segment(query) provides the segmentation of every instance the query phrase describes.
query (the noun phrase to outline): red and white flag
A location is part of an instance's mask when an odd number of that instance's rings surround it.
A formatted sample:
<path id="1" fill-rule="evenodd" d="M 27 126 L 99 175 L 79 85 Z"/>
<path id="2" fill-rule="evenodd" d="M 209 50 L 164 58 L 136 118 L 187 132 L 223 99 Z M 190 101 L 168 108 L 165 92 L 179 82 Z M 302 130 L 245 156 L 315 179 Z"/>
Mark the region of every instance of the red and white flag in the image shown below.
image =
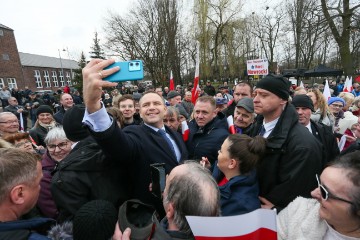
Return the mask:
<path id="1" fill-rule="evenodd" d="M 181 125 L 182 129 L 181 127 L 182 131 L 182 135 L 184 142 L 188 141 L 189 135 L 190 130 L 189 129 L 187 122 L 185 120 L 183 121 L 182 121 Z"/>
<path id="2" fill-rule="evenodd" d="M 175 90 L 174 82 L 172 70 L 170 73 L 170 79 L 169 88 L 170 92 L 171 90 Z"/>
<path id="3" fill-rule="evenodd" d="M 194 86 L 192 90 L 192 103 L 195 104 L 197 99 L 198 98 L 200 94 L 199 79 L 199 64 L 200 66 L 199 57 L 199 51 L 200 45 L 198 42 L 197 46 L 196 61 L 195 71 Z"/>
<path id="4" fill-rule="evenodd" d="M 235 134 L 236 132 L 234 124 L 233 116 L 231 115 L 227 117 L 228 129 L 230 134 Z"/>
<path id="5" fill-rule="evenodd" d="M 224 217 L 204 217 L 186 216 L 187 220 L 194 235 L 196 240 L 268 240 L 277 240 L 276 213 L 274 210 L 264 209 L 258 209 L 254 211 L 243 215 Z"/>
<path id="6" fill-rule="evenodd" d="M 352 77 L 348 78 L 350 77 L 346 77 L 346 80 L 344 85 L 343 92 L 352 92 L 353 88 L 352 90 Z"/>
<path id="7" fill-rule="evenodd" d="M 327 102 L 331 96 L 329 85 L 328 80 L 326 80 L 325 86 L 323 92 L 324 97 L 326 101 L 326 104 Z"/>
<path id="8" fill-rule="evenodd" d="M 22 112 L 20 112 L 19 116 L 20 114 L 20 131 L 23 132 L 25 131 L 24 126 L 24 120 Z"/>

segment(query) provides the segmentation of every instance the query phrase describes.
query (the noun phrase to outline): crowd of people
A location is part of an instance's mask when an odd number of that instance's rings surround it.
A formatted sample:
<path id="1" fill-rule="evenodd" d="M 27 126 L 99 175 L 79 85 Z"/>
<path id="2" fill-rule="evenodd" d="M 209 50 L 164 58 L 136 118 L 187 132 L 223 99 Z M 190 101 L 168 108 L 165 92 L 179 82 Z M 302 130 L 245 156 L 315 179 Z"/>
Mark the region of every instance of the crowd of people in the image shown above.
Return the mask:
<path id="1" fill-rule="evenodd" d="M 137 91 L 130 92 L 114 83 L 101 80 L 118 69 L 103 69 L 114 61 L 97 59 L 89 62 L 83 70 L 83 94 L 67 89 L 59 90 L 57 100 L 52 96 L 38 96 L 30 91 L 20 98 L 12 94 L 3 101 L 3 110 L 0 114 L 0 239 L 113 239 L 117 240 L 136 239 L 195 239 L 185 216 L 231 216 L 248 213 L 260 208 L 277 209 L 278 239 L 360 239 L 360 151 L 359 85 L 355 83 L 353 93 L 342 92 L 341 81 L 330 84 L 333 96 L 326 101 L 319 85 L 300 87 L 292 86 L 285 77 L 269 74 L 253 85 L 246 81 L 230 86 L 225 83 L 217 89 L 207 80 L 197 101 L 192 101 L 192 85 L 173 89 L 149 86 L 141 93 Z M 159 179 L 152 171 L 154 165 L 161 166 Z M 153 192 L 155 186 L 161 186 L 161 197 Z M 230 131 L 229 118 L 233 119 L 234 131 Z"/>

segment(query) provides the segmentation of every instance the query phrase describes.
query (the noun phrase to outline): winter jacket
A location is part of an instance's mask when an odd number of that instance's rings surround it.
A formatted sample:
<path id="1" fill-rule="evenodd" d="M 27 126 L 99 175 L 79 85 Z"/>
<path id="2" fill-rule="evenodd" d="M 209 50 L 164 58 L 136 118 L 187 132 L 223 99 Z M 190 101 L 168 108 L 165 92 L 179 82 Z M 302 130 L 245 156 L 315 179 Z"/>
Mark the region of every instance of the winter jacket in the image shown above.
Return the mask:
<path id="1" fill-rule="evenodd" d="M 221 216 L 231 216 L 243 214 L 248 213 L 257 209 L 261 207 L 259 199 L 259 189 L 258 182 L 256 176 L 256 172 L 255 170 L 247 174 L 236 176 L 232 178 L 223 186 L 219 186 L 220 194 Z M 224 176 L 220 170 L 216 165 L 213 172 L 213 176 L 217 182 L 221 181 Z"/>
<path id="2" fill-rule="evenodd" d="M 323 154 L 322 146 L 306 128 L 298 122 L 298 116 L 295 108 L 291 104 L 287 104 L 280 117 L 274 129 L 267 138 L 266 149 L 265 155 L 259 164 L 257 173 L 259 181 L 260 192 L 260 196 L 264 197 L 274 204 L 280 210 L 297 197 L 299 196 L 310 197 L 310 192 L 317 187 L 315 179 L 315 174 L 320 174 L 322 170 Z M 251 136 L 258 135 L 263 122 L 263 116 L 259 115 L 252 131 Z"/>
<path id="3" fill-rule="evenodd" d="M 194 119 L 190 121 L 188 125 L 190 131 L 188 140 L 186 144 L 189 154 L 189 159 L 197 160 L 201 160 L 203 157 L 207 157 L 213 167 L 218 155 L 218 151 L 221 147 L 222 144 L 229 134 L 227 121 L 225 116 L 223 113 L 219 112 L 217 116 L 202 128 L 199 127 Z"/>
<path id="4" fill-rule="evenodd" d="M 56 122 L 62 125 L 63 119 L 65 112 L 65 110 L 62 106 L 59 111 L 56 112 L 53 116 Z"/>
<path id="5" fill-rule="evenodd" d="M 57 164 L 51 183 L 51 193 L 59 211 L 58 221 L 61 222 L 72 219 L 79 208 L 84 204 L 92 200 L 101 199 L 109 201 L 117 207 L 121 205 L 124 201 L 128 199 L 128 189 L 131 185 L 127 182 L 130 177 L 125 166 L 116 164 L 116 162 L 106 157 L 99 146 L 91 136 L 78 143 L 64 159 Z"/>
<path id="6" fill-rule="evenodd" d="M 155 225 L 155 229 L 150 239 L 155 240 L 195 240 L 195 239 L 191 231 L 192 230 L 185 231 L 187 232 L 175 231 L 171 231 L 167 230 L 168 225 L 168 221 L 165 217 L 159 223 L 155 215 L 153 215 L 153 222 Z"/>
<path id="7" fill-rule="evenodd" d="M 314 199 L 309 199 L 298 197 L 292 202 L 282 211 L 278 214 L 277 219 L 277 232 L 279 240 L 300 240 L 307 239 L 312 240 L 323 239 L 324 236 L 327 230 L 327 226 L 324 220 L 320 219 L 319 212 L 320 205 L 318 201 Z"/>
<path id="8" fill-rule="evenodd" d="M 0 239 L 3 240 L 50 240 L 50 238 L 46 237 L 46 231 L 50 229 L 51 226 L 55 224 L 55 222 L 53 219 L 45 218 L 33 218 L 33 219 L 4 222 L 0 222 Z"/>
<path id="9" fill-rule="evenodd" d="M 50 127 L 48 128 L 46 128 L 42 126 L 38 123 L 37 122 L 33 128 L 29 130 L 29 133 L 31 137 L 35 142 L 38 145 L 40 145 L 46 148 L 45 139 L 45 138 L 47 134 L 51 129 Z M 58 124 L 53 125 L 56 126 L 58 126 Z"/>
<path id="10" fill-rule="evenodd" d="M 37 206 L 41 213 L 45 216 L 50 218 L 57 219 L 58 213 L 58 211 L 55 203 L 52 196 L 51 191 L 51 184 L 52 174 L 51 174 L 55 168 L 57 162 L 51 158 L 48 152 L 46 151 L 43 155 L 41 165 L 42 163 L 42 168 L 43 176 L 40 183 L 41 188 L 40 193 L 38 199 Z"/>

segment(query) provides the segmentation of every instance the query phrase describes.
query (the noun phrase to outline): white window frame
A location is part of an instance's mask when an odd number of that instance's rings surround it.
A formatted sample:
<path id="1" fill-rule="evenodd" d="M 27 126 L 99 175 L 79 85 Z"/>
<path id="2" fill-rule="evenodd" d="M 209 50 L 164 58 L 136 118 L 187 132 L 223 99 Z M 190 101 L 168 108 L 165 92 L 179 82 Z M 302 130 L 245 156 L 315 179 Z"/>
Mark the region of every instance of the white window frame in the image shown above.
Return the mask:
<path id="1" fill-rule="evenodd" d="M 62 71 L 59 71 L 60 85 L 62 87 L 66 86 L 65 85 L 65 83 L 63 73 Z"/>
<path id="2" fill-rule="evenodd" d="M 0 88 L 3 88 L 5 86 L 4 81 L 4 79 L 2 78 L 0 78 Z"/>
<path id="3" fill-rule="evenodd" d="M 17 88 L 17 86 L 16 79 L 14 78 L 7 78 L 8 88 L 10 89 Z"/>
<path id="4" fill-rule="evenodd" d="M 43 88 L 41 77 L 40 70 L 34 70 L 35 74 L 34 74 L 36 86 L 38 88 Z"/>
<path id="5" fill-rule="evenodd" d="M 44 80 L 46 89 L 47 88 L 51 88 L 51 83 L 49 75 L 49 71 L 47 70 L 43 70 Z"/>
<path id="6" fill-rule="evenodd" d="M 68 86 L 72 86 L 71 77 L 70 76 L 70 72 L 66 72 L 66 78 Z"/>
<path id="7" fill-rule="evenodd" d="M 52 78 L 54 86 L 55 87 L 59 87 L 59 85 L 57 77 L 57 72 L 56 71 L 52 71 Z"/>

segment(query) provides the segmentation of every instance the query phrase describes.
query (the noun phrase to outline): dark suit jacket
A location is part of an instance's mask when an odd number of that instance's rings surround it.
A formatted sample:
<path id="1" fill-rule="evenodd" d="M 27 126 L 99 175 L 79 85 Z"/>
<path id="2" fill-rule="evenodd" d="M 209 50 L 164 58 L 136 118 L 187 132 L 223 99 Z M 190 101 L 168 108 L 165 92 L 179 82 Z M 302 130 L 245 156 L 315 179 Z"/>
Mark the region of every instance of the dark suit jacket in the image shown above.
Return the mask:
<path id="1" fill-rule="evenodd" d="M 156 199 L 149 191 L 149 185 L 151 181 L 150 168 L 150 164 L 157 163 L 165 163 L 166 174 L 169 174 L 171 170 L 179 164 L 176 159 L 170 147 L 165 140 L 152 129 L 144 124 L 128 126 L 121 130 L 114 121 L 110 128 L 103 132 L 91 132 L 92 135 L 96 140 L 106 154 L 118 161 L 129 166 L 132 170 L 129 181 L 132 189 L 132 198 L 140 199 L 141 201 L 152 204 L 159 210 L 163 208 L 161 199 Z M 176 142 L 181 154 L 181 162 L 188 159 L 188 152 L 180 134 L 165 126 L 166 130 Z"/>

